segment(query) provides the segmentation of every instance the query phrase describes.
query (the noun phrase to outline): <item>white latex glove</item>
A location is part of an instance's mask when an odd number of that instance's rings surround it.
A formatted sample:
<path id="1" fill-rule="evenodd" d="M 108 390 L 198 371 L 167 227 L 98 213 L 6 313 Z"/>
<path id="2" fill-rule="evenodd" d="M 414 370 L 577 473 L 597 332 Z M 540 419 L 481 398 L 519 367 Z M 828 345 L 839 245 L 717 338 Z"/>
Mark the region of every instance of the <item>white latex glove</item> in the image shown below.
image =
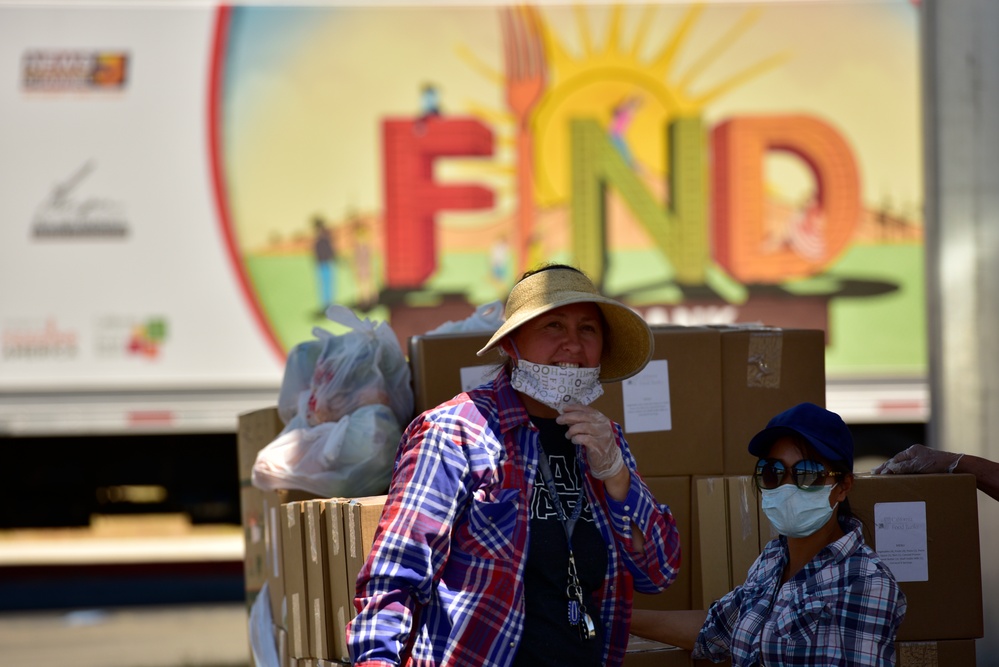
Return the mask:
<path id="1" fill-rule="evenodd" d="M 616 442 L 611 422 L 607 417 L 594 408 L 577 404 L 568 404 L 562 408 L 560 416 L 556 419 L 557 423 L 570 426 L 566 435 L 572 442 L 585 448 L 591 474 L 598 479 L 604 480 L 614 476 L 625 467 L 621 451 Z"/>
<path id="2" fill-rule="evenodd" d="M 952 473 L 963 455 L 930 448 L 920 444 L 914 444 L 871 471 L 874 474 L 901 474 L 924 473 Z"/>

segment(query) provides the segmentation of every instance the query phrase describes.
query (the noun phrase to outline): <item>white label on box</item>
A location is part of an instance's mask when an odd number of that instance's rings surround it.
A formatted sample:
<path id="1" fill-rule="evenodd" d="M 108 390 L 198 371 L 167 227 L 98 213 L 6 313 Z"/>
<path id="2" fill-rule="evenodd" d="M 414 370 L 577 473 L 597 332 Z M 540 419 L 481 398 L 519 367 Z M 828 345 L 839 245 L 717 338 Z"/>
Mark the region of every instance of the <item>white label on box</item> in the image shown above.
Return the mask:
<path id="1" fill-rule="evenodd" d="M 889 568 L 898 582 L 928 581 L 927 535 L 925 501 L 909 502 L 876 503 L 874 507 L 875 535 L 875 548 L 881 559 Z"/>
<path id="2" fill-rule="evenodd" d="M 498 367 L 496 364 L 488 365 L 464 367 L 460 368 L 460 376 L 462 391 L 466 392 L 490 381 L 495 377 Z"/>
<path id="3" fill-rule="evenodd" d="M 671 419 L 668 369 L 667 360 L 653 360 L 641 372 L 622 382 L 624 416 L 623 428 L 626 433 L 634 433 L 672 430 Z"/>

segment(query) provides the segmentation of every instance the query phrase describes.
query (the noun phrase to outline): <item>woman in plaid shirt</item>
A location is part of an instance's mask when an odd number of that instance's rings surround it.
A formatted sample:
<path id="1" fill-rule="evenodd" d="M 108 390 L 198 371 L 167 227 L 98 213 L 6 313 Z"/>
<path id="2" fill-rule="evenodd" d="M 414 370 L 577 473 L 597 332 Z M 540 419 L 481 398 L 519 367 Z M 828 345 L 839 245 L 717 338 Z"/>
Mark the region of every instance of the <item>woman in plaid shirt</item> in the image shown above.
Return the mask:
<path id="1" fill-rule="evenodd" d="M 839 416 L 811 403 L 802 403 L 774 417 L 749 443 L 749 452 L 759 458 L 754 479 L 762 494 L 762 508 L 780 536 L 770 542 L 748 572 L 746 582 L 712 604 L 707 611 L 656 612 L 636 611 L 631 632 L 693 650 L 694 657 L 719 662 L 730 657 L 733 667 L 762 665 L 787 667 L 886 666 L 895 665 L 895 634 L 905 615 L 906 601 L 889 569 L 863 540 L 861 523 L 851 514 L 847 497 L 853 482 L 853 440 L 849 429 Z"/>
<path id="2" fill-rule="evenodd" d="M 358 614 L 348 627 L 347 641 L 354 666 L 387 665 L 498 667 L 565 665 L 596 667 L 621 665 L 627 644 L 633 590 L 660 593 L 676 578 L 680 555 L 678 532 L 668 506 L 659 504 L 638 474 L 620 426 L 588 405 L 602 393 L 601 383 L 621 380 L 639 372 L 651 359 L 653 340 L 647 324 L 628 307 L 602 296 L 583 273 L 565 265 L 550 265 L 528 273 L 514 286 L 506 304 L 506 320 L 481 352 L 499 346 L 509 359 L 494 380 L 417 416 L 403 436 L 385 506 L 370 554 L 359 576 L 355 604 Z"/>

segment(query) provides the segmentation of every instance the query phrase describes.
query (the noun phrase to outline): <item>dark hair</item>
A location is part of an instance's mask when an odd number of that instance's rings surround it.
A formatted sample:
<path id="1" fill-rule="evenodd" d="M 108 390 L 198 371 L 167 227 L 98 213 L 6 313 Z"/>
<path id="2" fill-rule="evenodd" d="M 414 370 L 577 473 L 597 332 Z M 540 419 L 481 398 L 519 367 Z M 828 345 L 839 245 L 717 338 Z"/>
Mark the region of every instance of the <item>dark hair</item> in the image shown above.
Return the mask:
<path id="1" fill-rule="evenodd" d="M 792 442 L 803 458 L 819 461 L 831 471 L 844 473 L 853 476 L 853 469 L 844 461 L 830 461 L 821 457 L 809 441 L 800 435 L 791 434 L 787 436 Z M 842 525 L 846 520 L 858 518 L 853 512 L 848 497 L 837 505 L 837 518 Z M 753 483 L 758 493 L 762 492 L 757 478 L 754 474 Z"/>

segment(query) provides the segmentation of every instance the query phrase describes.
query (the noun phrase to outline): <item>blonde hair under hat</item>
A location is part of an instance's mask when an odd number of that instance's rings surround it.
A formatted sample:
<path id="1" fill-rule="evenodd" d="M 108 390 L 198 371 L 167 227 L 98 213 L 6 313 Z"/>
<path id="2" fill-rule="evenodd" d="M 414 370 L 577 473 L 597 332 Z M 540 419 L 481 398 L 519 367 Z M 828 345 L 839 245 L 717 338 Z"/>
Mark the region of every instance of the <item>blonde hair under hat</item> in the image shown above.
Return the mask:
<path id="1" fill-rule="evenodd" d="M 650 328 L 642 317 L 623 304 L 600 294 L 589 278 L 579 270 L 566 266 L 554 266 L 538 270 L 523 278 L 512 288 L 505 305 L 505 321 L 477 354 L 481 356 L 498 345 L 503 338 L 525 323 L 547 312 L 569 304 L 592 302 L 600 308 L 607 325 L 600 365 L 600 380 L 605 383 L 619 381 L 635 375 L 646 366 L 653 353 L 654 341 Z"/>

